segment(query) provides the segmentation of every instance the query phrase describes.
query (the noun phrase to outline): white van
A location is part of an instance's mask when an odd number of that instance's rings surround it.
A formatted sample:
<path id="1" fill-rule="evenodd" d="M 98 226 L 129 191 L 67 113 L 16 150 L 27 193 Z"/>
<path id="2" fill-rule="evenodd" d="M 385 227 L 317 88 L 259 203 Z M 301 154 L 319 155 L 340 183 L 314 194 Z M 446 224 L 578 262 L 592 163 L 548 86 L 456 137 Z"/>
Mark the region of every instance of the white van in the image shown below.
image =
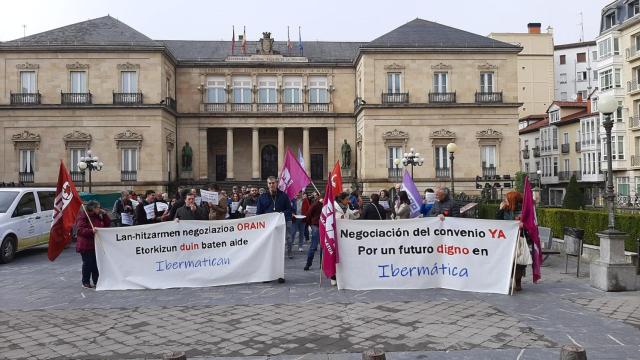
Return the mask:
<path id="1" fill-rule="evenodd" d="M 0 263 L 7 263 L 13 260 L 16 252 L 32 247 L 48 243 L 49 234 L 52 221 L 55 198 L 55 188 L 0 188 Z"/>

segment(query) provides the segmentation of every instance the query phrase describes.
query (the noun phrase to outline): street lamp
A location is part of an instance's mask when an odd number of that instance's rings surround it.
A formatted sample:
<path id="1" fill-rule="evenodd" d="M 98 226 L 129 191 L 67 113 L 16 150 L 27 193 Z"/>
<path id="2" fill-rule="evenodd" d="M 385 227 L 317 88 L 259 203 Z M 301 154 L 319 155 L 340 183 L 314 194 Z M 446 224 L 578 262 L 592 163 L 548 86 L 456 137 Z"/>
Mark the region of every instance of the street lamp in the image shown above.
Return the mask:
<path id="1" fill-rule="evenodd" d="M 402 160 L 402 164 L 405 166 L 411 165 L 411 175 L 413 179 L 413 170 L 414 166 L 422 166 L 424 162 L 424 158 L 420 158 L 420 153 L 416 153 L 413 148 L 411 148 L 409 153 L 405 153 L 403 154 L 404 156 Z"/>
<path id="2" fill-rule="evenodd" d="M 89 172 L 89 193 L 93 192 L 92 191 L 92 171 L 101 171 L 104 165 L 103 163 L 99 161 L 99 159 L 96 155 L 92 155 L 91 149 L 87 151 L 87 156 L 81 157 L 79 163 L 77 164 L 78 168 L 84 173 L 87 169 Z"/>
<path id="3" fill-rule="evenodd" d="M 535 189 L 533 190 L 537 192 L 537 196 L 536 203 L 541 203 L 541 182 L 542 170 L 538 170 L 536 171 L 537 177 L 537 185 Z"/>
<path id="4" fill-rule="evenodd" d="M 395 169 L 394 169 L 396 177 L 396 183 L 399 183 L 400 181 L 400 166 L 401 160 L 397 158 L 395 160 L 394 158 Z"/>
<path id="5" fill-rule="evenodd" d="M 451 195 L 455 194 L 454 187 L 454 154 L 457 150 L 457 146 L 456 144 L 452 142 L 447 145 L 447 151 L 450 155 L 449 160 L 450 158 L 450 168 L 451 188 Z"/>
<path id="6" fill-rule="evenodd" d="M 599 96 L 598 103 L 599 112 L 603 114 L 604 118 L 602 125 L 605 129 L 606 135 L 607 175 L 606 180 L 607 184 L 606 189 L 607 206 L 608 214 L 608 229 L 613 230 L 615 227 L 615 210 L 613 178 L 612 165 L 612 140 L 611 133 L 613 125 L 612 113 L 617 110 L 618 106 L 617 101 L 613 95 L 609 93 L 606 93 Z"/>

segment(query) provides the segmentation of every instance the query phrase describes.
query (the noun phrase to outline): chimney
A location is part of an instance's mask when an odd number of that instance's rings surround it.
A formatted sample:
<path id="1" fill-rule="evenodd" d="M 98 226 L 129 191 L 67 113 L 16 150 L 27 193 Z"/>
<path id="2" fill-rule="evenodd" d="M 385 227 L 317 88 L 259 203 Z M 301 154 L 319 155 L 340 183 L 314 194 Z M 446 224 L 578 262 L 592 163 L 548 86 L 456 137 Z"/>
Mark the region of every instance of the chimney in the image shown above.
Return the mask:
<path id="1" fill-rule="evenodd" d="M 587 114 L 591 114 L 592 110 L 592 102 L 590 98 L 588 98 L 586 102 L 587 106 Z"/>
<path id="2" fill-rule="evenodd" d="M 528 23 L 527 25 L 528 29 L 528 33 L 533 34 L 540 34 L 541 32 L 541 23 Z"/>
<path id="3" fill-rule="evenodd" d="M 576 101 L 579 102 L 583 102 L 583 99 L 582 94 L 580 91 L 577 95 L 577 97 Z"/>

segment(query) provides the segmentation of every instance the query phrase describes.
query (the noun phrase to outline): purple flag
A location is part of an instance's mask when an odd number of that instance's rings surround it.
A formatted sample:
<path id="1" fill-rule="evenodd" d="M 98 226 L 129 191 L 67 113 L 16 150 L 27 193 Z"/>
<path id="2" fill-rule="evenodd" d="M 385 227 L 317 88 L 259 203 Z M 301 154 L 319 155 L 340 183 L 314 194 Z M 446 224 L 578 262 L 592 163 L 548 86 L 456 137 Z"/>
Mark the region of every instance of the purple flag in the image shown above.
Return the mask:
<path id="1" fill-rule="evenodd" d="M 523 226 L 533 243 L 532 264 L 533 271 L 532 272 L 534 284 L 541 279 L 541 268 L 542 258 L 541 247 L 536 219 L 535 204 L 530 183 L 528 177 L 525 178 L 521 220 Z"/>
<path id="2" fill-rule="evenodd" d="M 410 200 L 411 214 L 412 218 L 416 217 L 420 214 L 420 210 L 422 203 L 423 205 L 423 200 L 420 195 L 412 178 L 406 169 L 403 176 L 402 190 L 406 191 Z"/>
<path id="3" fill-rule="evenodd" d="M 278 188 L 289 196 L 290 199 L 293 199 L 299 191 L 303 190 L 311 181 L 304 169 L 295 157 L 290 148 L 287 148 L 287 150 L 283 166 L 280 173 Z"/>

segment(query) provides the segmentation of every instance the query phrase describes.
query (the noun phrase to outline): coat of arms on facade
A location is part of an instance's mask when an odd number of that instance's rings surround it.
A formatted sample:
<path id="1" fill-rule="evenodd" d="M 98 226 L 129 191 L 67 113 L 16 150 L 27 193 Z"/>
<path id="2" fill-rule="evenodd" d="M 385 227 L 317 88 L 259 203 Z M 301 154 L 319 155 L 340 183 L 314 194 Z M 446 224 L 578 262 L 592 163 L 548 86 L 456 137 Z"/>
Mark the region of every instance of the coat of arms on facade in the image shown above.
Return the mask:
<path id="1" fill-rule="evenodd" d="M 260 48 L 258 49 L 260 54 L 263 55 L 270 55 L 274 54 L 273 50 L 273 46 L 274 40 L 271 36 L 271 32 L 263 32 L 263 36 L 264 37 L 259 40 L 259 44 Z"/>

